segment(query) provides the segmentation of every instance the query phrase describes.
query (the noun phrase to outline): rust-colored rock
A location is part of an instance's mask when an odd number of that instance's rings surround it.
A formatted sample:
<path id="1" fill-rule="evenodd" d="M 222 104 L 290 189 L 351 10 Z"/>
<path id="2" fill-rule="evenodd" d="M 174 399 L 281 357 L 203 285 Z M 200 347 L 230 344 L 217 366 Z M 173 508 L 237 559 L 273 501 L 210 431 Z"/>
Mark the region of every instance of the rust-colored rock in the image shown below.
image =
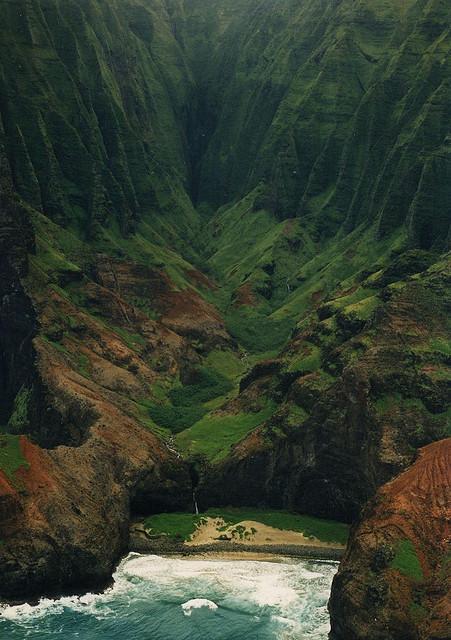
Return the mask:
<path id="1" fill-rule="evenodd" d="M 346 553 L 334 582 L 329 606 L 331 615 L 331 640 L 443 640 L 450 637 L 451 617 L 449 555 L 451 503 L 451 438 L 429 445 L 421 450 L 417 461 L 406 471 L 383 487 L 367 507 L 359 524 L 354 527 Z"/>

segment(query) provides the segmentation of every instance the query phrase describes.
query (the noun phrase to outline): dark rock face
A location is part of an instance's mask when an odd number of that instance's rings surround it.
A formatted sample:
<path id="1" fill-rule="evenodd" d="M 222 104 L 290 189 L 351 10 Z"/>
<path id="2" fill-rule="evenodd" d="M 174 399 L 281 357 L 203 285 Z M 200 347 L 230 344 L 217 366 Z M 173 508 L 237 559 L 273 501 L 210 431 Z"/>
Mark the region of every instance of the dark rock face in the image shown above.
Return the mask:
<path id="1" fill-rule="evenodd" d="M 359 380 L 350 373 L 346 387 L 339 385 L 323 397 L 316 405 L 310 417 L 297 427 L 293 427 L 282 439 L 271 435 L 271 426 L 253 434 L 236 447 L 234 454 L 205 477 L 198 492 L 200 502 L 205 506 L 235 504 L 265 504 L 271 507 L 288 509 L 344 521 L 351 521 L 358 516 L 361 508 L 379 485 L 391 477 L 396 470 L 396 466 L 385 465 L 379 461 L 380 432 L 368 408 L 369 399 L 365 380 Z M 276 418 L 271 421 L 276 428 Z M 283 425 L 284 417 L 279 421 Z"/>
<path id="2" fill-rule="evenodd" d="M 109 425 L 96 423 L 85 443 L 77 447 L 61 447 L 47 452 L 23 437 L 20 444 L 23 456 L 28 466 L 18 470 L 14 484 L 1 477 L 2 498 L 0 504 L 8 515 L 1 520 L 0 531 L 2 539 L 0 570 L 0 598 L 23 600 L 36 595 L 99 587 L 109 580 L 116 561 L 127 549 L 130 508 L 130 496 L 138 496 L 148 511 L 161 510 L 161 499 L 170 507 L 181 510 L 189 508 L 191 500 L 191 486 L 188 472 L 179 461 L 170 459 L 168 452 L 157 442 L 156 438 L 114 412 L 108 414 Z M 140 445 L 138 453 L 134 445 L 137 441 Z M 147 480 L 142 484 L 141 479 L 145 474 Z"/>
<path id="3" fill-rule="evenodd" d="M 8 178 L 5 175 L 0 183 L 0 392 L 2 399 L 0 410 L 0 423 L 7 422 L 12 410 L 13 401 L 20 388 L 30 382 L 33 373 L 32 369 L 33 355 L 32 340 L 37 330 L 36 315 L 31 302 L 24 290 L 21 280 L 28 272 L 28 253 L 34 250 L 34 234 L 25 209 L 13 196 Z M 0 163 L 2 158 L 0 148 Z"/>

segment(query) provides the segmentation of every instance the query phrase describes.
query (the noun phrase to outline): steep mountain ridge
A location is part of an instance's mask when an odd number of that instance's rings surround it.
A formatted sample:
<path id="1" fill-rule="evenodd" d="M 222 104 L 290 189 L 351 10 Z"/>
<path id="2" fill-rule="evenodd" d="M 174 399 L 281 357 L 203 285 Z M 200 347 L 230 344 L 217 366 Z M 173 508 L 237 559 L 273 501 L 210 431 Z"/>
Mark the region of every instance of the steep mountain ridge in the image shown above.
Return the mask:
<path id="1" fill-rule="evenodd" d="M 16 189 L 24 199 L 58 223 L 95 238 L 105 226 L 118 226 L 124 234 L 130 233 L 142 215 L 156 206 L 162 213 L 168 200 L 172 211 L 178 203 L 180 209 L 171 221 L 174 226 L 179 222 L 186 231 L 195 215 L 184 191 L 188 171 L 183 144 L 182 110 L 191 82 L 180 51 L 172 35 L 163 3 L 123 2 L 102 3 L 96 2 L 70 2 L 1 3 L 3 14 L 1 40 L 3 51 L 1 73 L 2 125 Z"/>
<path id="2" fill-rule="evenodd" d="M 212 0 L 17 1 L 0 0 L 0 108 L 1 228 L 0 387 L 2 391 L 0 450 L 0 543 L 2 597 L 23 597 L 50 589 L 83 587 L 107 580 L 116 557 L 126 548 L 129 513 L 189 508 L 199 474 L 198 499 L 205 506 L 264 503 L 352 521 L 377 488 L 413 462 L 417 448 L 444 437 L 449 429 L 449 232 L 450 10 L 446 1 Z"/>
<path id="3" fill-rule="evenodd" d="M 201 162 L 199 200 L 218 206 L 244 195 L 262 183 L 260 201 L 280 218 L 298 216 L 321 237 L 335 232 L 343 223 L 348 231 L 363 221 L 376 221 L 382 236 L 405 222 L 412 238 L 424 248 L 443 247 L 449 222 L 444 214 L 435 216 L 426 233 L 424 216 L 419 209 L 428 189 L 427 184 L 431 171 L 444 174 L 440 184 L 446 184 L 449 147 L 447 123 L 449 119 L 449 14 L 442 1 L 397 3 L 305 2 L 300 4 L 287 1 L 238 3 L 237 16 L 226 25 L 211 46 L 211 60 L 202 71 L 202 83 L 211 91 L 210 109 L 215 123 Z M 446 193 L 437 193 L 436 208 L 447 208 Z M 184 7 L 195 11 L 196 2 L 186 2 Z"/>
<path id="4" fill-rule="evenodd" d="M 447 210 L 449 90 L 449 36 L 447 6 L 441 0 L 400 3 L 304 2 L 299 6 L 291 0 L 228 3 L 214 2 L 207 8 L 195 1 L 150 3 L 139 0 L 103 4 L 95 3 L 5 3 L 2 42 L 7 52 L 2 69 L 3 122 L 16 188 L 29 203 L 84 231 L 98 219 L 97 233 L 116 219 L 126 234 L 142 216 L 165 214 L 172 226 L 195 220 L 185 192 L 199 191 L 193 198 L 214 208 L 240 198 L 260 185 L 259 204 L 281 218 L 298 216 L 315 237 L 331 236 L 343 223 L 347 232 L 363 221 L 376 221 L 380 235 L 388 233 L 405 223 L 412 241 L 426 249 L 445 246 L 449 223 L 444 213 L 425 218 L 432 173 L 445 190 L 434 193 L 434 210 Z"/>

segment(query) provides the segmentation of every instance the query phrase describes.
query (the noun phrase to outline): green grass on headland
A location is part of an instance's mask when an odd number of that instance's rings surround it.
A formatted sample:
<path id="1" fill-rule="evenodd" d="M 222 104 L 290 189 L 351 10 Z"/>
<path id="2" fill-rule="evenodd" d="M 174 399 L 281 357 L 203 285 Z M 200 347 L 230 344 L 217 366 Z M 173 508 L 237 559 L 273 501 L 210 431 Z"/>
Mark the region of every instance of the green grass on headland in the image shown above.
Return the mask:
<path id="1" fill-rule="evenodd" d="M 390 565 L 393 568 L 398 570 L 403 575 L 416 581 L 421 581 L 424 577 L 422 568 L 415 549 L 411 541 L 407 539 L 404 539 L 399 541 L 395 550 L 395 555 Z"/>
<path id="2" fill-rule="evenodd" d="M 292 513 L 281 510 L 268 510 L 248 508 L 229 508 L 221 509 L 211 508 L 199 515 L 184 513 L 167 513 L 152 515 L 146 519 L 145 526 L 153 534 L 164 534 L 174 539 L 188 540 L 205 517 L 223 519 L 227 525 L 236 524 L 243 521 L 255 521 L 278 529 L 301 532 L 308 537 L 314 537 L 324 542 L 346 544 L 349 532 L 349 525 L 339 522 L 322 519 L 311 516 Z"/>

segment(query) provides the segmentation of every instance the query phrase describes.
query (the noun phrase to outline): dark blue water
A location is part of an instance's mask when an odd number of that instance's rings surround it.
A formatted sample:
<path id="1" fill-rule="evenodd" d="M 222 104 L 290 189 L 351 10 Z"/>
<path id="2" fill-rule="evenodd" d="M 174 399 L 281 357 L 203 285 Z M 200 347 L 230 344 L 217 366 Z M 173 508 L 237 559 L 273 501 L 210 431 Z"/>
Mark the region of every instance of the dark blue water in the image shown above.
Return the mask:
<path id="1" fill-rule="evenodd" d="M 89 594 L 79 597 L 66 597 L 56 600 L 43 599 L 38 605 L 0 606 L 0 640 L 13 640 L 29 638 L 33 640 L 227 640 L 326 640 L 329 628 L 326 605 L 333 576 L 337 568 L 337 563 L 282 559 L 278 562 L 231 560 L 211 560 L 168 558 L 131 554 L 119 566 L 114 576 L 114 585 L 103 594 Z"/>

